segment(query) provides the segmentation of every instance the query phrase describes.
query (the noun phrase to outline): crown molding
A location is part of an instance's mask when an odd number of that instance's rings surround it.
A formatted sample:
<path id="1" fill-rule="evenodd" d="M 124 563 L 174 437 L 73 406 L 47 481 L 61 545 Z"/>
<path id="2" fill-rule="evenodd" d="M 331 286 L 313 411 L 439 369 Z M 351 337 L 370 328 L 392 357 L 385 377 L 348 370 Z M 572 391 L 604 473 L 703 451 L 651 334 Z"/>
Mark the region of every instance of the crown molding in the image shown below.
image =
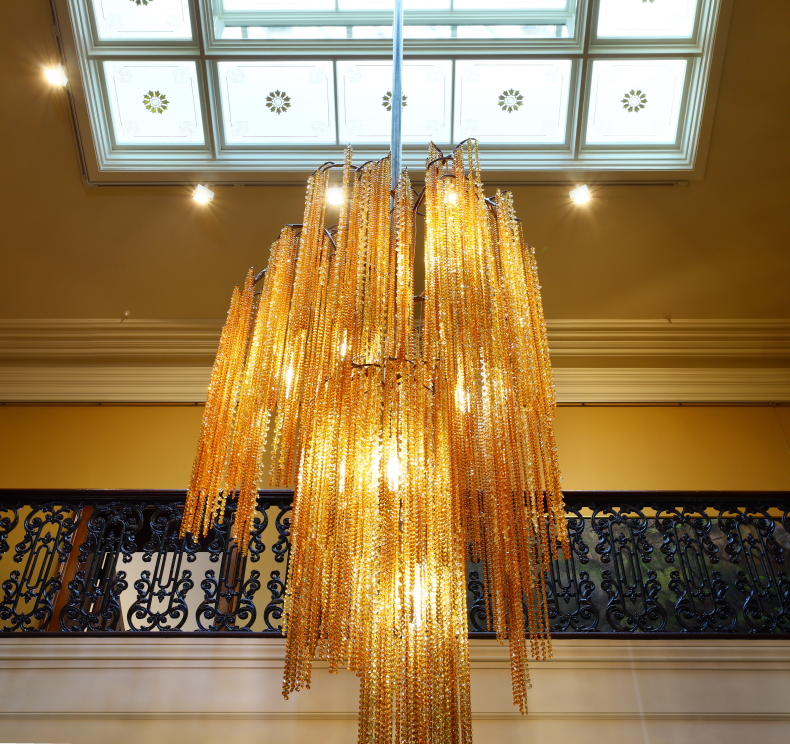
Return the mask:
<path id="1" fill-rule="evenodd" d="M 558 401 L 562 403 L 767 403 L 790 402 L 790 319 L 771 320 L 552 320 L 547 323 Z M 222 320 L 0 319 L 0 402 L 139 403 L 203 403 L 222 325 Z"/>
<path id="2" fill-rule="evenodd" d="M 223 320 L 53 319 L 0 320 L 0 364 L 114 364 L 150 362 L 154 364 L 192 365 L 211 364 L 215 355 Z M 575 358 L 650 359 L 669 358 L 678 363 L 693 358 L 741 360 L 790 360 L 790 319 L 742 320 L 582 320 L 565 319 L 546 321 L 552 358 L 561 362 Z"/>
<path id="3" fill-rule="evenodd" d="M 50 365 L 60 363 L 134 363 L 149 359 L 152 363 L 172 361 L 177 364 L 211 364 L 216 353 L 223 320 L 51 319 L 0 320 L 0 364 L 27 362 Z"/>
<path id="4" fill-rule="evenodd" d="M 557 399 L 561 403 L 779 403 L 790 402 L 790 368 L 568 368 L 554 368 L 554 375 Z"/>
<path id="5" fill-rule="evenodd" d="M 36 637 L 4 636 L 0 639 L 0 669 L 38 668 L 42 669 L 75 668 L 141 669 L 156 670 L 175 667 L 192 668 L 280 668 L 285 658 L 285 638 L 252 638 L 206 638 L 196 634 L 184 634 L 183 638 L 170 637 L 147 639 L 126 636 L 66 638 L 42 635 Z M 568 639 L 555 636 L 552 640 L 554 654 L 552 660 L 530 661 L 530 667 L 547 669 L 580 668 L 591 670 L 619 669 L 630 670 L 636 666 L 648 670 L 709 670 L 713 669 L 790 671 L 790 640 L 733 636 L 717 639 L 685 638 L 681 639 L 643 638 Z M 493 639 L 469 639 L 470 660 L 476 667 L 510 669 L 509 647 Z M 320 670 L 328 668 L 328 662 L 316 660 L 313 665 Z"/>
<path id="6" fill-rule="evenodd" d="M 790 319 L 729 320 L 725 319 L 690 319 L 616 320 L 598 319 L 584 320 L 563 319 L 546 321 L 552 357 L 627 357 L 656 358 L 667 357 L 675 359 L 698 357 L 723 359 L 764 358 L 790 359 Z"/>
<path id="7" fill-rule="evenodd" d="M 211 366 L 150 367 L 146 366 L 54 366 L 18 367 L 0 367 L 0 402 L 73 403 L 205 403 L 211 372 Z"/>
<path id="8" fill-rule="evenodd" d="M 575 368 L 561 367 L 554 370 L 557 400 L 563 403 L 790 403 L 790 368 Z M 211 370 L 209 366 L 73 366 L 0 366 L 0 403 L 204 403 Z"/>

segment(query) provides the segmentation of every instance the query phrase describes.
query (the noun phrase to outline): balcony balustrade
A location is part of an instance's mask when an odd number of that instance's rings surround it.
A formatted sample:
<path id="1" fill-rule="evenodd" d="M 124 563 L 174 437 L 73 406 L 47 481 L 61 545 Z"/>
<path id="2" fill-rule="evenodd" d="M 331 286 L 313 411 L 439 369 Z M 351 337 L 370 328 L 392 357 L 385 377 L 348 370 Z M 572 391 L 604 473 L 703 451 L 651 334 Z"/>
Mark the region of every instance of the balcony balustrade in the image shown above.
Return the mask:
<path id="1" fill-rule="evenodd" d="M 68 491 L 0 490 L 0 629 L 6 633 L 55 634 L 122 632 L 126 634 L 243 633 L 280 636 L 288 571 L 291 491 L 261 491 L 249 555 L 241 557 L 230 535 L 235 510 L 230 506 L 224 523 L 215 523 L 207 538 L 178 537 L 185 496 L 184 491 Z M 627 634 L 643 637 L 731 636 L 774 637 L 790 633 L 790 581 L 787 571 L 790 548 L 790 492 L 582 492 L 566 492 L 572 551 L 568 561 L 561 557 L 550 568 L 548 601 L 553 633 L 558 637 L 620 636 Z M 468 564 L 468 611 L 470 636 L 493 637 L 486 616 L 486 584 L 480 566 Z"/>

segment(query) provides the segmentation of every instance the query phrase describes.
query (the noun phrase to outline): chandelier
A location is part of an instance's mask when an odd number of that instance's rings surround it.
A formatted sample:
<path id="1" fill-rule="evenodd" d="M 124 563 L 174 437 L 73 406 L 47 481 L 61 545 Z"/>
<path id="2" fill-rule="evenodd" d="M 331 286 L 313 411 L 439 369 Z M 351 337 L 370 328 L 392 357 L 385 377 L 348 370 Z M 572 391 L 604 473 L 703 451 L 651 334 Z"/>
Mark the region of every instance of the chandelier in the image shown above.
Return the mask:
<path id="1" fill-rule="evenodd" d="M 569 548 L 553 431 L 554 391 L 534 251 L 526 243 L 508 191 L 484 196 L 476 141 L 468 140 L 446 156 L 431 144 L 422 192 L 414 189 L 400 166 L 400 111 L 393 107 L 393 155 L 355 166 L 350 147 L 342 164 L 326 163 L 309 178 L 303 223 L 285 226 L 272 246 L 267 269 L 235 289 L 213 369 L 181 532 L 205 535 L 215 520 L 223 521 L 227 498 L 238 500 L 233 534 L 243 555 L 247 550 L 266 448 L 270 448 L 270 486 L 295 486 L 286 603 L 284 696 L 309 686 L 313 659 L 327 660 L 330 673 L 345 665 L 360 677 L 359 744 L 458 744 L 471 742 L 470 673 L 465 580 L 467 561 L 481 562 L 486 583 L 486 614 L 499 639 L 509 641 L 514 703 L 526 713 L 529 655 L 542 660 L 551 656 L 546 580 L 551 561 Z M 336 227 L 326 227 L 327 192 L 334 169 L 342 170 L 342 200 Z M 424 292 L 415 298 L 416 222 L 424 216 Z M 396 11 L 394 101 L 401 100 L 402 1 Z"/>

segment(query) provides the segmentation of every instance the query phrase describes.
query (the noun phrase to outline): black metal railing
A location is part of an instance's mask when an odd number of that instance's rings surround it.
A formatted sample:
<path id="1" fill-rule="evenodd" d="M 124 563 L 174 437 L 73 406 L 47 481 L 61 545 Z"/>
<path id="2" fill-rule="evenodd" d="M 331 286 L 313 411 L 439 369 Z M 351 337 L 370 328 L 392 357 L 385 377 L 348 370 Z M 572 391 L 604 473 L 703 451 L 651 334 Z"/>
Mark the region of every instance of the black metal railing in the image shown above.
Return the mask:
<path id="1" fill-rule="evenodd" d="M 216 523 L 206 539 L 179 538 L 179 529 L 184 500 L 184 491 L 5 491 L 0 491 L 0 630 L 7 632 L 176 632 L 254 632 L 273 635 L 280 634 L 288 563 L 291 492 L 261 491 L 249 554 L 242 558 L 229 534 L 235 514 L 231 506 L 225 523 Z M 790 633 L 790 579 L 786 573 L 790 551 L 790 493 L 700 492 L 570 492 L 566 494 L 572 549 L 569 561 L 561 557 L 550 568 L 549 600 L 552 629 L 557 636 L 631 633 L 646 637 L 712 634 L 761 636 Z M 472 636 L 491 636 L 485 613 L 486 585 L 479 565 L 468 565 L 469 629 Z"/>

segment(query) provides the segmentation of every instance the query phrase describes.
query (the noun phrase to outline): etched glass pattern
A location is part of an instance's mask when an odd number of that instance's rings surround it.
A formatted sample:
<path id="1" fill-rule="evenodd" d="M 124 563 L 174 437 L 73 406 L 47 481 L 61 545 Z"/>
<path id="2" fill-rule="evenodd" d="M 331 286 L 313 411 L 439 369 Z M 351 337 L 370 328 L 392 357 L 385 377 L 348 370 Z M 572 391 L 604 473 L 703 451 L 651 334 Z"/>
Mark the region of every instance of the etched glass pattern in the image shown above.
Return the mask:
<path id="1" fill-rule="evenodd" d="M 339 135 L 341 143 L 389 142 L 391 131 L 391 114 L 386 107 L 384 98 L 392 89 L 392 62 L 365 61 L 361 62 L 338 62 Z M 424 143 L 431 141 L 446 143 L 450 141 L 452 61 L 408 61 L 404 62 L 403 92 L 406 97 L 406 105 L 403 110 L 403 142 Z"/>
<path id="2" fill-rule="evenodd" d="M 636 60 L 594 61 L 592 69 L 586 142 L 593 144 L 621 144 L 640 143 L 671 144 L 676 140 L 687 65 L 686 60 L 678 59 Z"/>
<path id="3" fill-rule="evenodd" d="M 336 142 L 332 62 L 279 62 L 251 61 L 247 62 L 218 62 L 218 72 L 225 141 L 229 144 L 286 143 L 309 143 L 323 144 Z"/>
<path id="4" fill-rule="evenodd" d="M 92 0 L 94 17 L 99 39 L 104 40 L 191 40 L 192 34 L 188 0 L 152 0 L 146 4 L 127 0 Z"/>
<path id="5" fill-rule="evenodd" d="M 114 61 L 103 63 L 110 112 L 116 143 L 126 145 L 138 145 L 161 144 L 172 145 L 204 143 L 203 121 L 196 65 L 190 61 L 151 62 L 147 61 Z"/>
<path id="6" fill-rule="evenodd" d="M 512 61 L 473 60 L 456 62 L 456 91 L 455 136 L 457 142 L 473 135 L 486 142 L 529 143 L 559 144 L 565 141 L 572 64 L 570 60 Z M 513 89 L 523 98 L 523 104 L 516 108 L 512 106 L 504 108 L 499 105 L 502 92 Z"/>
<path id="7" fill-rule="evenodd" d="M 599 14 L 597 32 L 599 38 L 689 38 L 693 33 L 696 14 L 697 0 L 658 0 L 654 2 L 642 2 L 638 0 L 601 0 Z"/>

